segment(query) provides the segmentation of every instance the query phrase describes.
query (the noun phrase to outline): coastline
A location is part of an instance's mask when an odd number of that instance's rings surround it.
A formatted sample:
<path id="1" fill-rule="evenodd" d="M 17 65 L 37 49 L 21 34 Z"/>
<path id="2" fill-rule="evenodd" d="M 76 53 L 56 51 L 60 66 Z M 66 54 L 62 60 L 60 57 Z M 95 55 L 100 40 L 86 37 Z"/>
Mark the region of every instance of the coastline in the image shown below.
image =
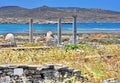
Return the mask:
<path id="1" fill-rule="evenodd" d="M 119 34 L 120 30 L 120 23 L 116 22 L 115 23 L 111 22 L 113 23 L 109 22 L 79 22 L 81 23 L 77 23 L 77 33 L 112 33 L 116 32 L 114 33 L 118 32 Z M 29 24 L 0 24 L 0 34 L 7 33 L 28 33 L 29 29 Z M 34 33 L 43 34 L 48 32 L 46 31 L 52 31 L 53 33 L 57 33 L 57 29 L 58 27 L 57 23 L 55 24 L 51 24 L 51 23 L 49 24 L 33 24 L 33 27 Z M 72 32 L 72 23 L 62 23 L 62 33 L 64 34 L 66 33 L 71 34 Z"/>

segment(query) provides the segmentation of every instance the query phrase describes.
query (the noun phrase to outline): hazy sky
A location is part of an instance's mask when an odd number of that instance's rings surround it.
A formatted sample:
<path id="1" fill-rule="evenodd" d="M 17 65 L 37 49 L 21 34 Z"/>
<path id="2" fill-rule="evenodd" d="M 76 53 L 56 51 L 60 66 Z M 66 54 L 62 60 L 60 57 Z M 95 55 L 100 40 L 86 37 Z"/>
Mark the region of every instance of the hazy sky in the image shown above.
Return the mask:
<path id="1" fill-rule="evenodd" d="M 3 6 L 19 6 L 27 8 L 32 8 L 39 7 L 45 5 L 52 7 L 73 7 L 88 8 L 97 8 L 109 10 L 120 11 L 120 0 L 0 0 L 0 7 Z"/>

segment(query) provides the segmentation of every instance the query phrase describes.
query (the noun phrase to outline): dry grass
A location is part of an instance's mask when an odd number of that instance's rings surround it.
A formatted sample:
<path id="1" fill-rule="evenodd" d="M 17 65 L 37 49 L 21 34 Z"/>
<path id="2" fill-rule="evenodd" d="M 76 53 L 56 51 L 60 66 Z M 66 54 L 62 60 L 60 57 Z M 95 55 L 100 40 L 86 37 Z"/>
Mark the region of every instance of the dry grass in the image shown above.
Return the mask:
<path id="1" fill-rule="evenodd" d="M 68 50 L 67 53 L 65 49 L 53 48 L 52 48 L 48 50 L 25 50 L 21 51 L 7 50 L 1 50 L 0 53 L 0 64 L 35 64 L 42 64 L 46 63 L 53 64 L 63 64 L 72 68 L 76 69 L 80 69 L 82 72 L 82 74 L 83 76 L 88 78 L 89 79 L 89 83 L 100 83 L 104 80 L 110 78 L 114 78 L 120 81 L 120 46 L 118 45 L 107 45 L 101 46 L 101 47 L 97 49 L 98 48 L 92 48 L 86 45 L 82 48 L 79 49 L 86 51 L 82 54 L 76 53 L 76 51 L 74 50 Z"/>

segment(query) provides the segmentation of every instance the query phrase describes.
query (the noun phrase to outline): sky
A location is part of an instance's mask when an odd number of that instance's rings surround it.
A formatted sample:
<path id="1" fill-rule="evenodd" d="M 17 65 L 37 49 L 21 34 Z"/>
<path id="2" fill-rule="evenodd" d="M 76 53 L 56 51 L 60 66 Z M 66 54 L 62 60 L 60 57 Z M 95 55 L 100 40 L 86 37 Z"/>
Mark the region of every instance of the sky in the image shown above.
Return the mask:
<path id="1" fill-rule="evenodd" d="M 40 7 L 44 5 L 52 7 L 73 7 L 88 8 L 96 8 L 108 10 L 119 11 L 120 13 L 120 0 L 0 0 L 0 7 L 5 6 L 18 6 L 31 9 L 32 8 Z"/>

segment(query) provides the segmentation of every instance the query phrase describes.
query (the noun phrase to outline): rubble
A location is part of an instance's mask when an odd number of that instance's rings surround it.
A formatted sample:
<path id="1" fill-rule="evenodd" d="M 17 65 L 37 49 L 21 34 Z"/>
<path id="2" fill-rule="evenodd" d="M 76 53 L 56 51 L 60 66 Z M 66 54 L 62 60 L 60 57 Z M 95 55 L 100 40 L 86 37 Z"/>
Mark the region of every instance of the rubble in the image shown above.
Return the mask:
<path id="1" fill-rule="evenodd" d="M 81 50 L 77 49 L 76 52 L 78 54 L 84 54 L 84 50 Z"/>
<path id="2" fill-rule="evenodd" d="M 57 44 L 57 40 L 51 31 L 48 31 L 46 37 L 46 44 L 49 46 L 56 46 Z"/>
<path id="3" fill-rule="evenodd" d="M 79 80 L 84 77 L 81 76 L 81 71 L 79 70 L 70 69 L 67 67 L 60 65 L 54 65 L 50 64 L 52 65 L 46 64 L 48 65 L 38 65 L 34 66 L 28 65 L 2 65 L 0 67 L 0 83 L 48 83 L 50 80 L 50 83 L 52 82 L 53 83 L 57 83 L 65 81 L 65 80 L 70 78 L 74 76 L 76 76 L 77 80 Z"/>
<path id="4" fill-rule="evenodd" d="M 103 81 L 102 83 L 118 83 L 118 80 L 113 79 L 115 78 L 110 78 L 108 79 Z"/>
<path id="5" fill-rule="evenodd" d="M 8 44 L 9 43 L 11 45 L 12 45 L 16 46 L 16 42 L 14 34 L 10 33 L 8 33 L 5 37 L 5 42 L 6 40 Z"/>

